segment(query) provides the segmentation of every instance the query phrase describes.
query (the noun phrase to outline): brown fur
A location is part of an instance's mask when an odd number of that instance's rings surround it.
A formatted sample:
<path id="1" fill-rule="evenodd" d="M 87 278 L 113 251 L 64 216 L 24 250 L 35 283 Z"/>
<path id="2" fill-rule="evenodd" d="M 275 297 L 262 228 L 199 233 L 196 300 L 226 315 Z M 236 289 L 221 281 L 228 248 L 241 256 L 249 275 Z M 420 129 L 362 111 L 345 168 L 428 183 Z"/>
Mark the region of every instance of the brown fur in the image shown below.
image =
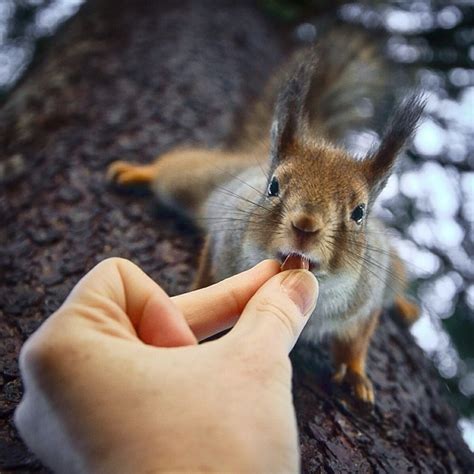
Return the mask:
<path id="1" fill-rule="evenodd" d="M 147 185 L 153 188 L 153 183 L 159 181 L 163 194 L 173 195 L 175 199 L 186 212 L 191 215 L 196 215 L 201 205 L 208 196 L 209 191 L 229 179 L 229 175 L 238 174 L 241 170 L 246 168 L 251 157 L 246 160 L 244 156 L 234 153 L 217 150 L 178 148 L 162 155 L 152 165 L 135 165 L 122 161 L 116 161 L 109 166 L 107 175 L 108 179 L 124 186 L 139 185 Z"/>
<path id="2" fill-rule="evenodd" d="M 149 185 L 156 178 L 157 164 L 147 165 L 135 165 L 122 161 L 115 161 L 108 169 L 107 176 L 109 180 L 113 180 L 118 184 L 122 186 L 143 185 Z"/>
<path id="3" fill-rule="evenodd" d="M 381 311 L 375 311 L 364 323 L 360 324 L 354 332 L 345 337 L 336 336 L 332 338 L 331 345 L 331 350 L 335 372 L 333 378 L 334 382 L 339 384 L 345 382 L 349 384 L 354 392 L 357 399 L 370 403 L 374 403 L 374 393 L 372 385 L 366 374 L 366 359 L 370 341 L 378 322 Z"/>
<path id="4" fill-rule="evenodd" d="M 410 326 L 418 320 L 420 314 L 420 310 L 418 306 L 414 303 L 410 301 L 406 298 L 402 296 L 396 296 L 394 300 L 394 308 L 396 311 L 403 324 Z"/>
<path id="5" fill-rule="evenodd" d="M 275 199 L 273 203 L 268 201 L 265 206 L 272 211 L 266 219 L 270 222 L 279 222 L 276 226 L 277 232 L 262 232 L 260 223 L 256 224 L 254 230 L 249 226 L 253 239 L 263 247 L 275 251 L 288 242 L 292 242 L 296 248 L 302 252 L 309 252 L 319 245 L 320 251 L 313 256 L 321 260 L 323 270 L 333 272 L 346 267 L 347 249 L 358 254 L 365 241 L 364 234 L 359 226 L 349 219 L 350 214 L 357 205 L 368 201 L 369 187 L 368 181 L 364 173 L 364 167 L 341 149 L 337 149 L 327 144 L 306 144 L 300 145 L 293 143 L 272 174 L 277 177 L 280 184 L 281 200 Z M 291 223 L 295 215 L 302 220 L 318 222 L 319 232 L 296 233 Z M 283 207 L 290 211 L 282 214 Z"/>

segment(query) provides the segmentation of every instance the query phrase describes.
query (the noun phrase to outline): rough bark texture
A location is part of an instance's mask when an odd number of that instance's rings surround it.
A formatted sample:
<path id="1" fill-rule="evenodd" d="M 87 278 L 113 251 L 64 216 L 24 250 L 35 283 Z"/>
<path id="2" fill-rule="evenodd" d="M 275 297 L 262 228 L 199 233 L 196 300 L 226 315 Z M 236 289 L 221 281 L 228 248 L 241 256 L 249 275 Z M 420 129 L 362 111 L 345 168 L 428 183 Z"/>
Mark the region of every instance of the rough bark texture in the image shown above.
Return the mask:
<path id="1" fill-rule="evenodd" d="M 22 176 L 0 189 L 1 246 L 0 251 L 0 384 L 0 468 L 29 472 L 45 470 L 19 441 L 12 423 L 12 412 L 21 395 L 17 358 L 22 341 L 59 305 L 80 276 L 100 260 L 111 255 L 131 258 L 172 294 L 186 291 L 194 274 L 200 237 L 188 226 L 169 213 L 157 209 L 148 196 L 117 193 L 108 188 L 103 176 L 108 162 L 121 157 L 145 162 L 178 143 L 219 144 L 231 131 L 240 107 L 259 91 L 282 55 L 279 37 L 285 36 L 249 2 L 163 2 L 102 0 L 90 2 L 64 30 L 43 59 L 15 91 L 0 113 L 0 147 L 2 160 L 20 154 L 27 166 Z M 473 472 L 474 463 L 456 427 L 457 417 L 444 401 L 436 374 L 407 331 L 396 326 L 390 318 L 384 317 L 370 352 L 369 370 L 377 392 L 377 405 L 373 414 L 354 414 L 330 392 L 328 359 L 324 348 L 298 346 L 293 355 L 295 366 L 294 392 L 301 437 L 304 472 Z"/>

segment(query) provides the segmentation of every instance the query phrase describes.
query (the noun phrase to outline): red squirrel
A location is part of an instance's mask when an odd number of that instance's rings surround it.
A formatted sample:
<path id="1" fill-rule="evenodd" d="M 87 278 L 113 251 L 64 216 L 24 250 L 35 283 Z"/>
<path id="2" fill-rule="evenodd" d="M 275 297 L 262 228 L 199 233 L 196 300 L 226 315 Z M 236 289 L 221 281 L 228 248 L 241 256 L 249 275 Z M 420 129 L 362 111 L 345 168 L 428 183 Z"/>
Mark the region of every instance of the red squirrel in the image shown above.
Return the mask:
<path id="1" fill-rule="evenodd" d="M 380 144 L 361 160 L 353 156 L 340 145 L 340 138 L 353 121 L 353 102 L 342 108 L 342 95 L 356 98 L 384 86 L 382 62 L 375 47 L 362 34 L 331 34 L 318 45 L 297 52 L 280 73 L 272 79 L 262 98 L 251 111 L 241 130 L 236 144 L 221 149 L 177 148 L 159 157 L 150 165 L 135 165 L 120 161 L 112 164 L 108 171 L 110 179 L 121 185 L 147 184 L 160 201 L 192 219 L 204 230 L 206 237 L 200 258 L 195 287 L 203 287 L 246 269 L 266 258 L 278 259 L 285 268 L 305 268 L 314 273 L 319 282 L 320 293 L 317 306 L 301 338 L 313 340 L 327 334 L 330 338 L 335 382 L 348 384 L 357 400 L 370 404 L 374 403 L 374 391 L 365 369 L 368 347 L 383 307 L 394 306 L 404 321 L 411 324 L 418 316 L 418 307 L 404 296 L 406 281 L 404 266 L 387 239 L 383 225 L 371 215 L 374 203 L 388 180 L 400 151 L 415 129 L 423 111 L 424 101 L 419 95 L 412 95 L 396 107 L 387 118 Z"/>

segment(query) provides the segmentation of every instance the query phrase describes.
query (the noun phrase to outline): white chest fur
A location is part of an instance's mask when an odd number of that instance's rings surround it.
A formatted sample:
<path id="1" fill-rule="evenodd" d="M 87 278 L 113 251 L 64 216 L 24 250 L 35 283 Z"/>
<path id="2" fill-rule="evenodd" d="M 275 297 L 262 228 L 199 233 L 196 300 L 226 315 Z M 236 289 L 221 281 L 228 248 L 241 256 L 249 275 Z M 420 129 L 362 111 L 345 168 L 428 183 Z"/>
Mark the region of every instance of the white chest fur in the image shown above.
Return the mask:
<path id="1" fill-rule="evenodd" d="M 350 274 L 344 273 L 319 279 L 319 295 L 316 308 L 310 319 L 303 335 L 312 338 L 319 338 L 326 333 L 331 332 L 337 332 L 344 323 L 342 316 L 347 313 L 357 281 Z"/>

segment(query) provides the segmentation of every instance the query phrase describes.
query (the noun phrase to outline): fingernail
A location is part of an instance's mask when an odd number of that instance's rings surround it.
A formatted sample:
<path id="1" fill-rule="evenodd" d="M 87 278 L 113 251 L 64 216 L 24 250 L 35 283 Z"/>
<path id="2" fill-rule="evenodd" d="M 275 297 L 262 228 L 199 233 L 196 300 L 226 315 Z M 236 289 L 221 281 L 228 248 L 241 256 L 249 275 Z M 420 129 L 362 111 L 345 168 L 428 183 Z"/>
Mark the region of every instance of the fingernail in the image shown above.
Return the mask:
<path id="1" fill-rule="evenodd" d="M 304 316 L 308 316 L 314 308 L 316 304 L 318 292 L 318 284 L 314 275 L 308 271 L 304 270 L 289 270 L 287 276 L 282 280 L 281 285 L 283 290 L 298 307 Z"/>

